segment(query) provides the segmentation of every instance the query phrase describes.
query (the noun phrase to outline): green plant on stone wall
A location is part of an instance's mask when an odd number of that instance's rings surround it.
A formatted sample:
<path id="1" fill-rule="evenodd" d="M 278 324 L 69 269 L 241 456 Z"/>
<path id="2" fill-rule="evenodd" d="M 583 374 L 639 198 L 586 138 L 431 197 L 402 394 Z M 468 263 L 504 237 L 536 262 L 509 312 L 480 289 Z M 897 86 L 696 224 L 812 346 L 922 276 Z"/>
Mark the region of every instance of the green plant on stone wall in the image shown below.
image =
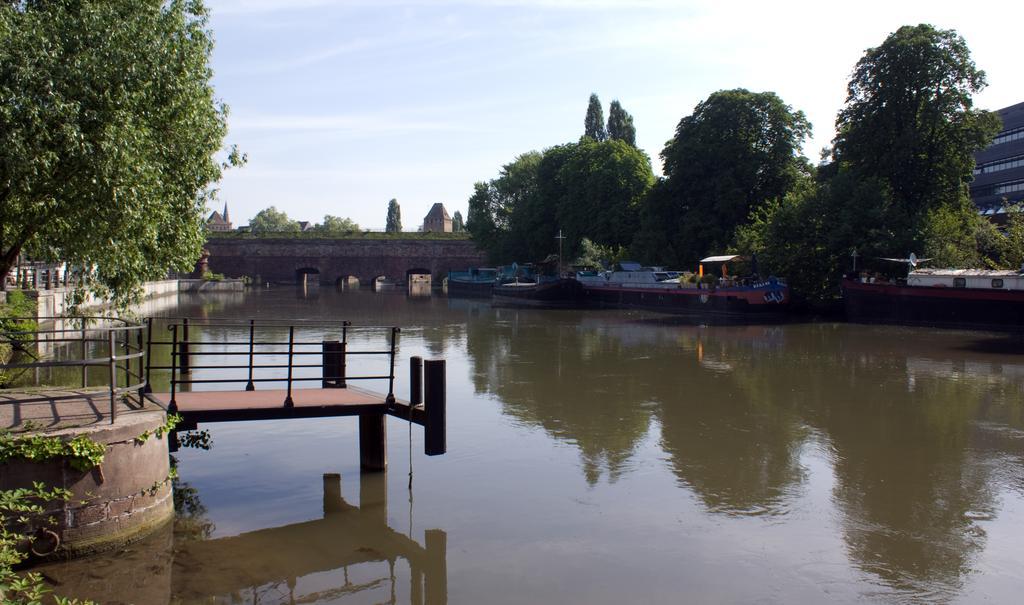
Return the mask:
<path id="1" fill-rule="evenodd" d="M 66 490 L 59 488 L 47 488 L 44 484 L 37 482 L 30 488 L 0 491 L 0 603 L 7 605 L 39 605 L 50 591 L 45 585 L 41 573 L 17 573 L 13 568 L 25 561 L 34 543 L 34 538 L 27 534 L 27 528 L 44 513 L 44 503 L 59 500 L 67 500 L 71 494 Z M 91 603 L 52 595 L 52 602 L 58 605 L 87 605 Z"/>
<path id="2" fill-rule="evenodd" d="M 22 459 L 34 462 L 43 462 L 64 457 L 70 467 L 81 472 L 85 472 L 101 465 L 104 459 L 106 449 L 105 445 L 94 441 L 84 434 L 66 441 L 59 437 L 38 435 L 24 436 L 16 436 L 5 432 L 0 434 L 0 463 L 15 459 Z"/>

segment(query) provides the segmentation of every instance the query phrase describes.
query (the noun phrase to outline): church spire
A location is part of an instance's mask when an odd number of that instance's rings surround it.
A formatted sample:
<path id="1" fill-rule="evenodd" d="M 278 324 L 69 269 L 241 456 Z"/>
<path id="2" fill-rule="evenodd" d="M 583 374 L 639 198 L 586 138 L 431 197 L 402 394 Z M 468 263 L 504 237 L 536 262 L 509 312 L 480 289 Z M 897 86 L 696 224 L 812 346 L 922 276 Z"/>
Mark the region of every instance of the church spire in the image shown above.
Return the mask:
<path id="1" fill-rule="evenodd" d="M 230 221 L 227 202 L 226 201 L 224 205 L 223 218 L 225 222 L 230 224 Z"/>

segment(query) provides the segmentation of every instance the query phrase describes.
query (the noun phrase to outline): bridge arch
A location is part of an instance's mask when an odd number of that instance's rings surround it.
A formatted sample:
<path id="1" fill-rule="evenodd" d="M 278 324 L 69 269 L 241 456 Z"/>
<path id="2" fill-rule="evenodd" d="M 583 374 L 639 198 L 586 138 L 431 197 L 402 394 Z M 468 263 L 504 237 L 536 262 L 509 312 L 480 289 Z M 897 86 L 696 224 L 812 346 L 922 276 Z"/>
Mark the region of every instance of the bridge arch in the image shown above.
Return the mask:
<path id="1" fill-rule="evenodd" d="M 313 267 L 302 267 L 295 270 L 295 280 L 298 285 L 319 285 L 320 277 L 320 272 L 319 268 Z"/>

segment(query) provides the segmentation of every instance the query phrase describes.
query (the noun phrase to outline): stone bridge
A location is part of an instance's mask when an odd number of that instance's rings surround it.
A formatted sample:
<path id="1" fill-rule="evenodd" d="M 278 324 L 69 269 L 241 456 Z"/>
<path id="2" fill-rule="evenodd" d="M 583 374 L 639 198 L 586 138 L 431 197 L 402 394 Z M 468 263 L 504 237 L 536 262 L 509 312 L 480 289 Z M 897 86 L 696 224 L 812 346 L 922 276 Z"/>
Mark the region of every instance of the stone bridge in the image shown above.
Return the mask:
<path id="1" fill-rule="evenodd" d="M 248 276 L 272 283 L 301 283 L 305 280 L 317 281 L 323 285 L 335 285 L 350 277 L 355 277 L 364 285 L 370 285 L 378 276 L 402 282 L 412 273 L 429 273 L 436 284 L 451 270 L 460 270 L 484 264 L 486 257 L 472 240 L 439 239 L 336 239 L 288 238 L 225 238 L 211 237 L 204 246 L 210 252 L 209 270 L 230 277 Z"/>

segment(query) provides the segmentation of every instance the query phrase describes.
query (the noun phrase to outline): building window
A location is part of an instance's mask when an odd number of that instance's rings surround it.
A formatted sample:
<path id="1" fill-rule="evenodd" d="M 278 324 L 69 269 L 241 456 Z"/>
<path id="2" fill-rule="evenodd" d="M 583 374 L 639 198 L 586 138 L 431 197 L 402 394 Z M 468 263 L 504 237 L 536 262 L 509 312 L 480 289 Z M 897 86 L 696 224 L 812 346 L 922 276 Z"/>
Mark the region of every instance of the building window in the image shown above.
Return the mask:
<path id="1" fill-rule="evenodd" d="M 991 173 L 1024 166 L 1024 156 L 1013 156 L 1015 157 L 1006 158 L 979 165 L 973 171 L 974 175 Z"/>
<path id="2" fill-rule="evenodd" d="M 1004 284 L 1003 279 L 992 279 L 991 284 L 992 288 L 1003 288 Z"/>
<path id="3" fill-rule="evenodd" d="M 1024 127 L 1021 128 L 1011 129 L 998 134 L 993 141 L 991 145 L 996 145 L 1017 140 L 1024 139 Z"/>
<path id="4" fill-rule="evenodd" d="M 953 281 L 954 287 L 959 288 L 966 288 L 966 279 L 962 277 L 956 277 Z"/>

